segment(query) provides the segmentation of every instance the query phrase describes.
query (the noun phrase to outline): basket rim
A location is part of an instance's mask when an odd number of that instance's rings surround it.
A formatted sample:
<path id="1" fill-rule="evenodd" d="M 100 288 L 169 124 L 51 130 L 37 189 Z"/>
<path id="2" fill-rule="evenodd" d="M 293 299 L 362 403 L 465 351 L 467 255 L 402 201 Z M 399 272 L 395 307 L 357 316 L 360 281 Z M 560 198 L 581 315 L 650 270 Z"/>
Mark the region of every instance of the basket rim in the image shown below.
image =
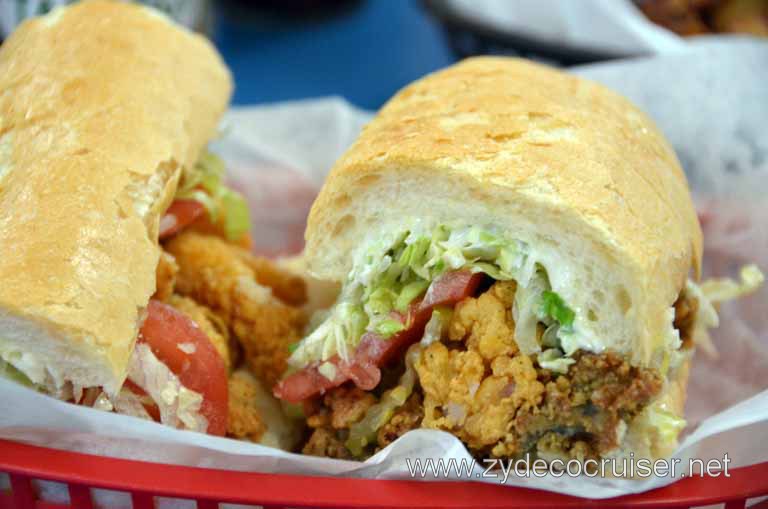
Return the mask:
<path id="1" fill-rule="evenodd" d="M 121 459 L 47 448 L 0 439 L 0 472 L 32 478 L 62 482 L 84 486 L 171 497 L 248 504 L 258 503 L 268 506 L 357 507 L 453 507 L 506 507 L 512 501 L 520 507 L 539 507 L 556 505 L 560 507 L 583 507 L 586 501 L 592 507 L 661 507 L 703 505 L 768 495 L 768 462 L 731 469 L 729 478 L 690 477 L 652 491 L 609 499 L 586 499 L 528 488 L 512 488 L 494 484 L 465 481 L 428 482 L 413 480 L 379 480 L 232 471 Z"/>

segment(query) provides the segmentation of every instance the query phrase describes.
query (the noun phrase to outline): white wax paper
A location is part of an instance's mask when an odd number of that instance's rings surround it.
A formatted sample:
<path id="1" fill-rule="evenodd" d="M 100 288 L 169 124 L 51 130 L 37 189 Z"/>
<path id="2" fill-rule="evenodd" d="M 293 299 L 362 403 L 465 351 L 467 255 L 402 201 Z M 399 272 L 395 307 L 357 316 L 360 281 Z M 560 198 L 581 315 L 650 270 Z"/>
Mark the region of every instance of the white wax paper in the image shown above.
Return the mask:
<path id="1" fill-rule="evenodd" d="M 745 41 L 708 44 L 681 54 L 580 68 L 577 73 L 599 80 L 629 96 L 655 118 L 681 155 L 690 179 L 705 228 L 705 275 L 734 275 L 739 264 L 755 262 L 765 271 L 768 267 L 768 201 L 764 198 L 768 188 L 768 87 L 768 45 Z M 409 478 L 404 458 L 470 458 L 461 443 L 449 434 L 425 430 L 411 432 L 364 463 L 309 457 L 285 452 L 253 444 L 172 429 L 151 422 L 67 404 L 0 379 L 0 437 L 56 448 L 150 461 L 248 471 L 381 478 Z M 274 254 L 296 252 L 300 247 L 305 214 L 330 165 L 354 139 L 370 115 L 351 107 L 341 99 L 333 98 L 232 110 L 227 116 L 222 138 L 214 147 L 228 162 L 232 182 L 247 194 L 255 220 L 253 232 L 258 251 Z M 727 451 L 734 467 L 768 460 L 768 289 L 763 288 L 757 294 L 721 308 L 722 326 L 712 335 L 720 357 L 714 359 L 697 352 L 691 377 L 687 413 L 689 423 L 676 457 L 721 458 Z M 511 476 L 508 485 L 521 485 L 594 498 L 601 498 L 642 491 L 675 481 L 669 477 L 640 480 L 567 478 L 524 479 Z"/>
<path id="2" fill-rule="evenodd" d="M 553 43 L 580 49 L 607 52 L 620 56 L 654 53 L 671 53 L 683 50 L 692 42 L 713 37 L 724 38 L 729 36 L 699 36 L 691 38 L 684 38 L 648 20 L 632 0 L 516 0 L 512 3 L 508 0 L 441 0 L 451 11 L 461 17 L 502 32 L 523 36 L 549 43 Z"/>

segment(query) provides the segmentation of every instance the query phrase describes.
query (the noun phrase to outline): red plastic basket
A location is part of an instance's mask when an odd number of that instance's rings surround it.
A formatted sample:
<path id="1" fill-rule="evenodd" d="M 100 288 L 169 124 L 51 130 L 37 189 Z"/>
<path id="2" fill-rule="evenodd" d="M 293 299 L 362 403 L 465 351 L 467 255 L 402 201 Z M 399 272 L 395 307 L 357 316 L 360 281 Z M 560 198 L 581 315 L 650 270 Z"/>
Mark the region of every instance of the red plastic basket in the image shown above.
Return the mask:
<path id="1" fill-rule="evenodd" d="M 101 457 L 44 448 L 0 440 L 0 471 L 10 474 L 11 492 L 0 493 L 0 509 L 91 509 L 93 505 L 90 488 L 102 488 L 130 493 L 134 509 L 150 509 L 154 507 L 154 497 L 171 497 L 195 500 L 199 509 L 213 509 L 223 502 L 259 505 L 269 508 L 291 507 L 376 508 L 412 508 L 443 507 L 447 508 L 548 507 L 572 508 L 578 507 L 623 508 L 693 507 L 724 502 L 726 509 L 744 508 L 748 500 L 768 495 L 768 462 L 732 470 L 729 477 L 708 478 L 692 477 L 660 489 L 640 494 L 605 500 L 583 499 L 529 489 L 512 488 L 484 483 L 456 482 L 384 481 L 237 472 L 177 466 Z M 70 505 L 58 505 L 39 501 L 30 482 L 36 479 L 63 482 L 69 486 Z M 768 509 L 768 500 L 750 507 Z"/>

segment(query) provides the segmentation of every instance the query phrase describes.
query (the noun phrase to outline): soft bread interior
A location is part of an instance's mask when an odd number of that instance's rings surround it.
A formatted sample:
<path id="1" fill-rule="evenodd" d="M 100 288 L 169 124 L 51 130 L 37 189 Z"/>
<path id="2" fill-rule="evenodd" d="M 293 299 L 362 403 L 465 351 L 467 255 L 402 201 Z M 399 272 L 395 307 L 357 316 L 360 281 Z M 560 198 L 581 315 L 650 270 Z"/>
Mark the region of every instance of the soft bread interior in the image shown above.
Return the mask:
<path id="1" fill-rule="evenodd" d="M 637 364 L 649 364 L 655 348 L 668 347 L 667 341 L 673 341 L 671 326 L 671 301 L 661 304 L 649 299 L 642 269 L 631 262 L 618 246 L 601 238 L 601 234 L 579 217 L 561 213 L 546 202 L 528 194 L 520 194 L 503 199 L 464 176 L 460 171 L 444 173 L 440 179 L 432 179 L 429 172 L 410 167 L 406 169 L 388 168 L 376 182 L 375 186 L 360 186 L 347 189 L 357 197 L 351 202 L 329 237 L 333 239 L 332 249 L 346 249 L 350 257 L 358 249 L 364 251 L 378 239 L 418 223 L 425 225 L 477 226 L 504 232 L 508 238 L 522 241 L 529 245 L 533 255 L 546 270 L 552 287 L 576 313 L 575 327 L 583 333 L 586 348 L 597 353 L 609 348 L 634 358 Z M 658 338 L 648 337 L 650 331 L 660 333 Z"/>
<path id="2" fill-rule="evenodd" d="M 0 262 L 0 357 L 54 393 L 68 386 L 101 386 L 113 393 L 122 383 L 146 304 L 155 290 L 155 272 L 159 255 L 157 235 L 160 217 L 172 200 L 181 173 L 195 162 L 201 150 L 214 134 L 231 92 L 231 77 L 217 53 L 206 39 L 183 30 L 157 11 L 126 3 L 99 0 L 83 2 L 23 23 L 0 49 L 0 244 L 4 252 Z"/>

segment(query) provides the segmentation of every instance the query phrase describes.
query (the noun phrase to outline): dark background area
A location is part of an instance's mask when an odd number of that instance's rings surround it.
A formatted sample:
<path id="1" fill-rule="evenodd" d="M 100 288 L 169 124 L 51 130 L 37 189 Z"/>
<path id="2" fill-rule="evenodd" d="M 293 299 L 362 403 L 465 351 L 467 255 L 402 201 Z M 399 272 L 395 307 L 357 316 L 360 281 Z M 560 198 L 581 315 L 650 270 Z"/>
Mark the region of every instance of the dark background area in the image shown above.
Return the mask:
<path id="1" fill-rule="evenodd" d="M 213 39 L 234 74 L 237 85 L 233 102 L 240 105 L 339 94 L 356 105 L 368 109 L 378 108 L 399 88 L 427 73 L 448 65 L 457 59 L 439 22 L 427 13 L 420 2 L 413 0 L 382 0 L 314 2 L 308 0 L 303 2 L 260 2 L 257 10 L 250 1 L 230 1 L 215 3 L 213 22 Z"/>

